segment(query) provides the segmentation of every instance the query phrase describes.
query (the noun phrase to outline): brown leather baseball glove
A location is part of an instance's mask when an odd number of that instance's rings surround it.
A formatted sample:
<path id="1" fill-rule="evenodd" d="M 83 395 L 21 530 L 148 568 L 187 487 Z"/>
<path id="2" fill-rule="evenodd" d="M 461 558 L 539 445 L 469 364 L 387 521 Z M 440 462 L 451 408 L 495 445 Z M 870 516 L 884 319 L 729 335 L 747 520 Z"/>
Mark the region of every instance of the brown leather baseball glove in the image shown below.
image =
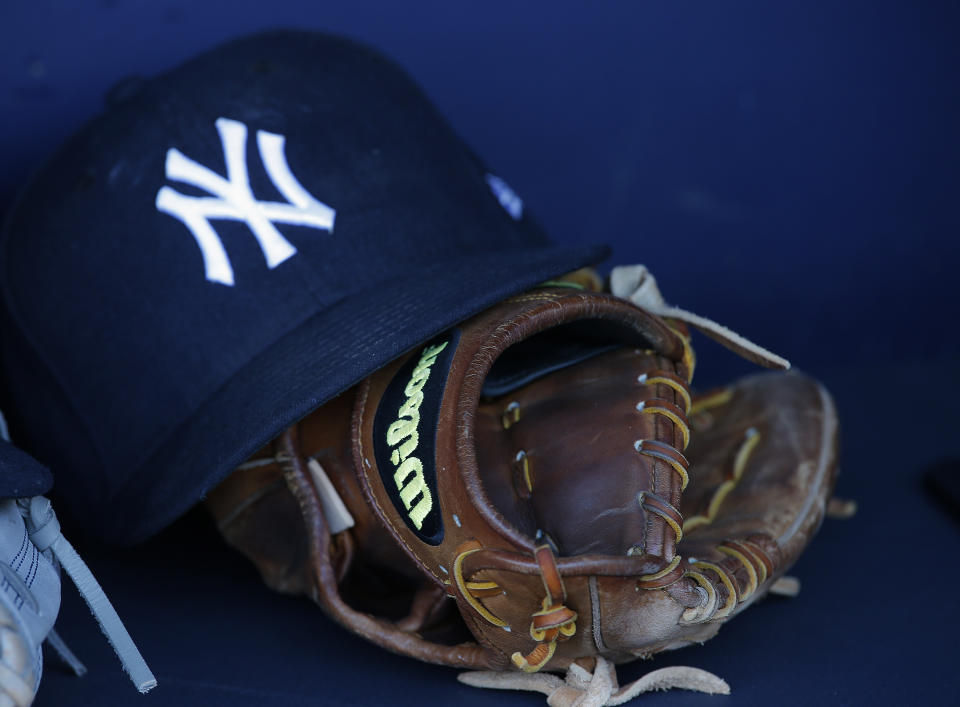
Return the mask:
<path id="1" fill-rule="evenodd" d="M 791 589 L 781 578 L 819 527 L 835 480 L 838 421 L 830 397 L 817 382 L 796 373 L 762 373 L 699 397 L 690 394 L 694 360 L 685 320 L 753 360 L 777 368 L 789 364 L 721 327 L 665 304 L 644 268 L 615 270 L 611 295 L 560 282 L 509 299 L 409 353 L 300 421 L 244 465 L 210 496 L 209 504 L 227 541 L 254 561 L 271 588 L 308 595 L 343 626 L 393 651 L 435 663 L 484 671 L 465 676 L 472 684 L 537 689 L 551 695 L 550 704 L 570 704 L 590 693 L 593 704 L 620 703 L 645 689 L 672 685 L 725 692 L 724 681 L 692 668 L 662 671 L 619 689 L 611 665 L 706 640 L 728 619 L 775 588 Z M 568 669 L 567 681 L 551 675 L 517 675 Z"/>

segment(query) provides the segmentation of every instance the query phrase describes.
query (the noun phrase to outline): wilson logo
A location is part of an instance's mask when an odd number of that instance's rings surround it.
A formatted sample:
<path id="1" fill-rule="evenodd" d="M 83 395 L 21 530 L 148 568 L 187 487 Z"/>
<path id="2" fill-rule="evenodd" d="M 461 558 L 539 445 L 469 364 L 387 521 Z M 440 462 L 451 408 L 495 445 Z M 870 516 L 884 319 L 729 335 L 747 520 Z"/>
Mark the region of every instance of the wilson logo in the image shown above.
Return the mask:
<path id="1" fill-rule="evenodd" d="M 234 271 L 220 237 L 210 224 L 211 220 L 232 220 L 245 222 L 257 240 L 269 268 L 273 269 L 294 255 L 298 250 L 274 227 L 275 223 L 305 226 L 332 232 L 336 211 L 314 198 L 292 174 L 284 154 L 285 136 L 257 130 L 257 147 L 268 177 L 287 202 L 257 201 L 252 193 L 246 161 L 247 126 L 240 122 L 220 117 L 215 124 L 220 137 L 227 173 L 226 178 L 187 157 L 177 149 L 171 148 L 166 153 L 165 174 L 167 179 L 184 183 L 206 191 L 211 196 L 187 196 L 166 185 L 158 191 L 155 204 L 157 209 L 178 219 L 189 229 L 201 251 L 206 280 L 230 286 L 234 285 Z"/>
<path id="2" fill-rule="evenodd" d="M 431 374 L 431 369 L 440 353 L 447 347 L 448 341 L 441 344 L 427 347 L 423 352 L 403 391 L 405 398 L 397 413 L 397 417 L 386 430 L 386 443 L 391 449 L 390 460 L 395 467 L 393 479 L 401 501 L 413 526 L 418 530 L 422 530 L 424 521 L 433 507 L 433 498 L 424 475 L 423 463 L 416 454 L 420 439 L 420 409 L 424 399 L 423 390 Z"/>

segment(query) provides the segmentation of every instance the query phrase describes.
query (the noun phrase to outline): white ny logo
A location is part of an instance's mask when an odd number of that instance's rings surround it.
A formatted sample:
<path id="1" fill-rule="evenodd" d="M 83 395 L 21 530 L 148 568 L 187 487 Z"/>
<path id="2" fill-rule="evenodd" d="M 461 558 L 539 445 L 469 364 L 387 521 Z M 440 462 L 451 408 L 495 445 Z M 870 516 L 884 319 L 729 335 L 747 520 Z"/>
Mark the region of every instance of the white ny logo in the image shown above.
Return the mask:
<path id="1" fill-rule="evenodd" d="M 155 208 L 180 220 L 188 227 L 201 250 L 207 280 L 231 286 L 235 283 L 233 269 L 220 238 L 209 222 L 213 219 L 226 219 L 246 222 L 258 242 L 269 268 L 274 268 L 295 254 L 297 250 L 272 224 L 281 223 L 308 226 L 333 232 L 335 210 L 311 196 L 291 173 L 284 154 L 285 136 L 261 130 L 257 131 L 257 146 L 268 176 L 288 203 L 259 201 L 254 198 L 249 182 L 246 160 L 247 127 L 244 123 L 220 117 L 216 122 L 225 157 L 227 179 L 171 148 L 166 153 L 165 173 L 168 179 L 187 183 L 205 190 L 213 196 L 198 197 L 185 195 L 168 186 L 163 186 L 157 193 Z"/>

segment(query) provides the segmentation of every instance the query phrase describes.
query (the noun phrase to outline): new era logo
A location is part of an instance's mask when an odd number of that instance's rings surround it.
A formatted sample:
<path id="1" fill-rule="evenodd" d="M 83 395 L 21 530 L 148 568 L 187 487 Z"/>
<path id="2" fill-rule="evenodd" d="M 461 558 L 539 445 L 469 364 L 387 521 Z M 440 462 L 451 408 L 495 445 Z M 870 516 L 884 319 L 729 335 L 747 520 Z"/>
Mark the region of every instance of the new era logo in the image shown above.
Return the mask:
<path id="1" fill-rule="evenodd" d="M 269 268 L 274 268 L 294 255 L 298 251 L 276 228 L 274 224 L 281 223 L 311 227 L 332 232 L 336 211 L 313 197 L 292 174 L 284 153 L 285 136 L 257 130 L 257 144 L 260 156 L 268 176 L 286 202 L 260 201 L 255 198 L 250 185 L 246 161 L 247 126 L 240 122 L 220 117 L 215 123 L 222 145 L 227 173 L 226 178 L 187 157 L 174 148 L 169 149 L 166 156 L 165 171 L 167 179 L 192 185 L 205 191 L 211 196 L 187 196 L 168 186 L 163 186 L 157 193 L 155 208 L 180 220 L 191 232 L 201 250 L 206 280 L 230 286 L 234 285 L 234 272 L 222 241 L 210 222 L 214 220 L 232 220 L 245 222 L 257 240 Z"/>

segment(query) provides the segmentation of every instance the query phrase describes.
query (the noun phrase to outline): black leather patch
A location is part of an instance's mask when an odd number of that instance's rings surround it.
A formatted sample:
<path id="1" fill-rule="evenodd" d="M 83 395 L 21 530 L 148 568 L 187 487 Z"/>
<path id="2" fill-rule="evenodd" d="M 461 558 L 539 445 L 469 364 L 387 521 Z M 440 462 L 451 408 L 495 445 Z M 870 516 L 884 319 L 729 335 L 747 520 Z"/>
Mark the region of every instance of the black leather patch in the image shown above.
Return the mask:
<path id="1" fill-rule="evenodd" d="M 387 386 L 376 413 L 373 428 L 375 456 L 382 482 L 390 499 L 408 527 L 425 543 L 438 546 L 443 539 L 444 529 L 437 488 L 436 459 L 436 439 L 440 407 L 450 367 L 460 336 L 459 330 L 453 330 L 418 350 L 404 365 Z"/>
<path id="2" fill-rule="evenodd" d="M 622 346 L 649 347 L 650 344 L 640 332 L 622 323 L 593 318 L 566 323 L 544 331 L 511 346 L 497 359 L 484 382 L 482 393 L 483 397 L 496 397 L 507 394 L 551 373 L 577 364 Z"/>

